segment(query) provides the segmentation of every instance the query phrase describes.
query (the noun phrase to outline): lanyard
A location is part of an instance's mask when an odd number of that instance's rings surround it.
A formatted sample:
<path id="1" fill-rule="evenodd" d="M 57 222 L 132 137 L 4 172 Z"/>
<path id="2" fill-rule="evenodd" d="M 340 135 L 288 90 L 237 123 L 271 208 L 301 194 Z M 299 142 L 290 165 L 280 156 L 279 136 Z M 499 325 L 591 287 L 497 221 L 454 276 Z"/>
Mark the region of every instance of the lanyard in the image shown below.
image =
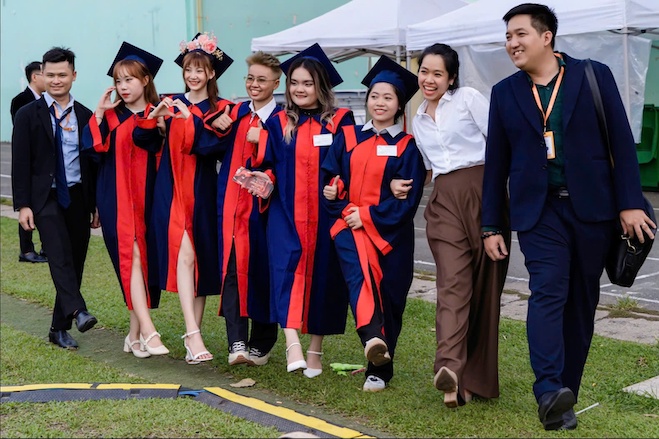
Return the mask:
<path id="1" fill-rule="evenodd" d="M 532 86 L 532 91 L 537 105 L 543 117 L 543 132 L 547 131 L 546 130 L 547 122 L 551 113 L 564 75 L 564 66 L 559 66 L 559 72 L 558 77 L 554 86 L 546 112 L 542 110 L 542 105 L 537 88 L 534 82 Z"/>
<path id="2" fill-rule="evenodd" d="M 59 123 L 60 127 L 65 131 L 69 131 L 70 132 L 75 130 L 75 127 L 72 127 L 68 126 L 72 110 L 68 112 L 64 120 L 60 120 Z M 54 103 L 53 105 L 54 113 L 55 113 L 54 117 L 56 118 L 56 124 L 59 119 L 59 117 L 57 107 Z M 62 125 L 62 122 L 64 122 L 66 126 Z"/>

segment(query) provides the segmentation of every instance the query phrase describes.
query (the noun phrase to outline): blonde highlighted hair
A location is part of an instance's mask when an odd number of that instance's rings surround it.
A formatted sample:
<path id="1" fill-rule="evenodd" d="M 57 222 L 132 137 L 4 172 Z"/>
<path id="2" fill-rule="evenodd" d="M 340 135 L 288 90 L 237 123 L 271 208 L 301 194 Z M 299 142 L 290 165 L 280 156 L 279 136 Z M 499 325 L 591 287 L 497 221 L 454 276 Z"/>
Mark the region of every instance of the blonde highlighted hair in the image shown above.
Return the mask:
<path id="1" fill-rule="evenodd" d="M 287 116 L 287 124 L 284 130 L 284 137 L 287 143 L 291 141 L 293 133 L 297 128 L 298 123 L 301 110 L 293 101 L 290 92 L 290 85 L 292 73 L 299 68 L 303 68 L 308 71 L 313 80 L 318 102 L 320 108 L 321 120 L 333 127 L 333 117 L 335 113 L 335 95 L 332 88 L 328 74 L 324 66 L 320 62 L 315 59 L 307 57 L 300 57 L 292 62 L 287 73 L 285 96 L 286 104 L 285 109 Z"/>
<path id="2" fill-rule="evenodd" d="M 273 73 L 275 73 L 277 79 L 281 78 L 282 71 L 280 66 L 280 62 L 274 55 L 261 51 L 257 51 L 251 55 L 246 58 L 246 62 L 249 67 L 253 65 L 261 65 L 271 69 Z"/>

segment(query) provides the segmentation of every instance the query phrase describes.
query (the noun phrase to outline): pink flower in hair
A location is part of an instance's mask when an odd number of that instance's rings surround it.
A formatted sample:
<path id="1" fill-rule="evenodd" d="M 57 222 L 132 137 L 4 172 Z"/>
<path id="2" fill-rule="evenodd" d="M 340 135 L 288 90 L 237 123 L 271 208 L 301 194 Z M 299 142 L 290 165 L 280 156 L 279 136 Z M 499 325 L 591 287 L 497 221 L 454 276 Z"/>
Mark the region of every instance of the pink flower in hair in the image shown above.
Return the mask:
<path id="1" fill-rule="evenodd" d="M 204 33 L 200 35 L 199 35 L 196 40 L 198 44 L 202 47 L 203 47 L 206 42 L 209 41 L 210 38 L 209 38 L 208 34 Z"/>
<path id="2" fill-rule="evenodd" d="M 216 50 L 217 46 L 216 42 L 212 40 L 206 40 L 201 46 L 202 49 L 206 52 L 210 54 Z"/>

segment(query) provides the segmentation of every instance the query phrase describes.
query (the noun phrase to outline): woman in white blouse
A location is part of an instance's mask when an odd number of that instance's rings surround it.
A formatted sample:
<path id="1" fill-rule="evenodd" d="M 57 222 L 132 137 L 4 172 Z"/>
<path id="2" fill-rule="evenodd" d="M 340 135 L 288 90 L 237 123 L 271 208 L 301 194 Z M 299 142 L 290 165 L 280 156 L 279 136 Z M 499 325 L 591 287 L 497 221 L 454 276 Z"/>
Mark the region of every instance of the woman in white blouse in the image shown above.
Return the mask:
<path id="1" fill-rule="evenodd" d="M 419 57 L 418 80 L 424 99 L 413 120 L 413 132 L 428 171 L 426 182 L 434 181 L 434 187 L 425 211 L 427 238 L 436 263 L 437 275 L 436 337 L 437 347 L 434 365 L 434 386 L 444 393 L 444 404 L 452 408 L 470 401 L 473 395 L 485 398 L 499 397 L 498 368 L 498 332 L 500 301 L 508 266 L 508 261 L 493 262 L 486 256 L 481 239 L 481 200 L 489 105 L 487 99 L 474 88 L 459 87 L 459 62 L 457 53 L 449 45 L 435 44 L 426 48 Z M 509 247 L 510 236 L 508 231 L 506 242 Z"/>

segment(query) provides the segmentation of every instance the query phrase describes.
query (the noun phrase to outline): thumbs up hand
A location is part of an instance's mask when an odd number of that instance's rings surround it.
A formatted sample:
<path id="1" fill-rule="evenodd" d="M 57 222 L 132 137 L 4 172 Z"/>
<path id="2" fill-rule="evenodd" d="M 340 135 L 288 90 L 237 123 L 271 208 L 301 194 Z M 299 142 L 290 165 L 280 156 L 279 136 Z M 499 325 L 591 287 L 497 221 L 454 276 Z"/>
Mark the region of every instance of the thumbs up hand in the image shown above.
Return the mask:
<path id="1" fill-rule="evenodd" d="M 213 121 L 211 125 L 218 130 L 225 131 L 232 125 L 233 121 L 229 114 L 230 110 L 230 106 L 226 105 L 223 113 Z"/>
<path id="2" fill-rule="evenodd" d="M 258 126 L 252 127 L 248 130 L 246 141 L 255 144 L 259 144 L 260 133 L 263 128 L 263 125 L 259 119 L 258 124 Z"/>
<path id="3" fill-rule="evenodd" d="M 327 200 L 333 201 L 334 200 L 338 197 L 338 181 L 340 180 L 340 176 L 338 174 L 337 176 L 333 178 L 330 185 L 326 185 L 323 189 L 323 194 Z"/>

